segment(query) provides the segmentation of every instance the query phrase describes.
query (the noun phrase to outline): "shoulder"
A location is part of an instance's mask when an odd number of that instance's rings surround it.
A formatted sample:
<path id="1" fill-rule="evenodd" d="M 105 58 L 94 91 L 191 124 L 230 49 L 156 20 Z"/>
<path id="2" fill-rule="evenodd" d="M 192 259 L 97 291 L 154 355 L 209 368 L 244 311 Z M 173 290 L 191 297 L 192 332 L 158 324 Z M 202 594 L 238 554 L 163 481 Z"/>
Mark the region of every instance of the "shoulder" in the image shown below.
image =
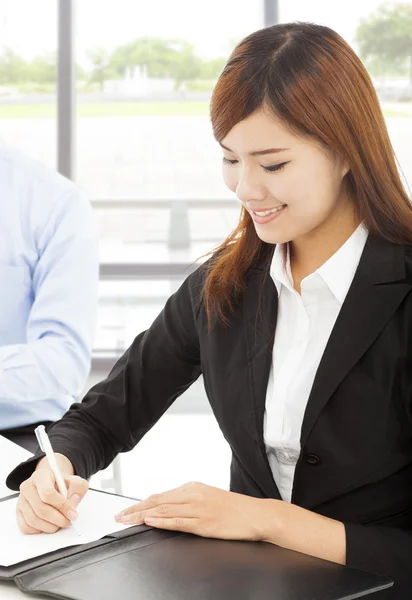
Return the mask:
<path id="1" fill-rule="evenodd" d="M 33 215 L 33 211 L 40 217 L 45 217 L 53 213 L 80 209 L 86 213 L 90 211 L 90 203 L 86 193 L 71 181 L 45 165 L 0 140 L 0 189 L 3 196 L 12 207 Z"/>
<path id="2" fill-rule="evenodd" d="M 198 319 L 200 311 L 204 309 L 204 290 L 207 278 L 214 264 L 217 255 L 212 253 L 206 261 L 204 257 L 200 257 L 189 265 L 191 272 L 185 278 L 178 290 L 173 295 L 174 301 L 186 310 L 190 305 L 193 316 Z"/>
<path id="3" fill-rule="evenodd" d="M 210 256 L 192 272 L 188 279 L 188 282 L 191 288 L 195 290 L 201 289 L 202 290 L 206 282 L 208 276 L 212 270 L 218 259 L 225 255 L 225 249 L 222 249 L 216 252 L 211 252 Z M 247 282 L 251 274 L 255 274 L 258 273 L 263 275 L 268 273 L 275 249 L 275 245 L 272 244 L 262 243 L 259 253 L 245 270 L 244 275 L 245 282 Z M 230 261 L 233 259 L 229 258 L 226 260 Z"/>
<path id="4" fill-rule="evenodd" d="M 225 256 L 225 248 L 212 253 L 207 260 L 200 264 L 186 279 L 183 287 L 190 298 L 191 303 L 197 317 L 200 311 L 205 310 L 204 295 L 204 290 L 208 277 L 217 261 Z M 258 254 L 252 262 L 245 270 L 243 274 L 244 290 L 239 292 L 232 292 L 233 302 L 233 307 L 241 302 L 244 291 L 251 285 L 255 288 L 256 276 L 260 281 L 269 274 L 270 264 L 275 246 L 271 244 L 263 243 Z M 234 260 L 230 256 L 226 259 L 230 262 Z M 224 282 L 230 287 L 231 281 Z"/>
<path id="5" fill-rule="evenodd" d="M 190 297 L 190 300 L 195 310 L 199 309 L 202 302 L 204 288 L 208 274 L 212 265 L 211 258 L 200 263 L 200 259 L 191 265 L 192 272 L 187 277 L 184 282 L 182 287 L 186 288 L 186 290 Z"/>

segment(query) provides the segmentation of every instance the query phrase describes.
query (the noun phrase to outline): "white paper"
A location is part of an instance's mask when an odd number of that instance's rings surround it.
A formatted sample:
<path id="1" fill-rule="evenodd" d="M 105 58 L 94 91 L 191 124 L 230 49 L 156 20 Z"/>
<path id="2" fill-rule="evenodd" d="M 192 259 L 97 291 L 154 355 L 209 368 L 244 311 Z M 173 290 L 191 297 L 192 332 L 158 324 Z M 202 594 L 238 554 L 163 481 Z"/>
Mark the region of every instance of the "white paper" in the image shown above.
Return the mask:
<path id="1" fill-rule="evenodd" d="M 15 491 L 9 489 L 6 485 L 5 481 L 10 472 L 22 462 L 27 460 L 33 454 L 2 436 L 0 436 L 0 498 L 13 494 Z"/>
<path id="2" fill-rule="evenodd" d="M 8 566 L 65 547 L 87 543 L 100 539 L 106 535 L 126 528 L 126 526 L 114 520 L 114 514 L 138 502 L 132 499 L 90 490 L 83 499 L 78 508 L 78 518 L 76 522 L 76 527 L 81 534 L 80 537 L 72 527 L 64 528 L 53 534 L 39 534 L 29 535 L 21 533 L 17 525 L 15 513 L 18 498 L 14 498 L 0 502 L 0 566 Z"/>

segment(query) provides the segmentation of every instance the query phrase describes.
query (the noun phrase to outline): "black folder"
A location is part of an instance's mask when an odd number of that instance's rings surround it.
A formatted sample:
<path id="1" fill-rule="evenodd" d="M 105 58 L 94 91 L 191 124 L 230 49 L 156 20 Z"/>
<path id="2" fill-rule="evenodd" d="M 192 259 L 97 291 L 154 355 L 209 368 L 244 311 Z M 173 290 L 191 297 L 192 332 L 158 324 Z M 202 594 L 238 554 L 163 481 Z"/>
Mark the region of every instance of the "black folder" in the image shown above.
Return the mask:
<path id="1" fill-rule="evenodd" d="M 92 543 L 65 548 L 7 567 L 0 567 L 0 579 L 13 579 L 22 591 L 32 595 L 41 594 L 56 598 L 75 600 L 230 600 L 347 600 L 363 597 L 391 587 L 393 582 L 385 577 L 339 565 L 280 548 L 272 544 L 261 542 L 227 541 L 203 538 L 185 533 L 157 530 L 142 524 L 114 533 Z M 392 598 L 390 591 L 377 594 L 376 600 Z"/>

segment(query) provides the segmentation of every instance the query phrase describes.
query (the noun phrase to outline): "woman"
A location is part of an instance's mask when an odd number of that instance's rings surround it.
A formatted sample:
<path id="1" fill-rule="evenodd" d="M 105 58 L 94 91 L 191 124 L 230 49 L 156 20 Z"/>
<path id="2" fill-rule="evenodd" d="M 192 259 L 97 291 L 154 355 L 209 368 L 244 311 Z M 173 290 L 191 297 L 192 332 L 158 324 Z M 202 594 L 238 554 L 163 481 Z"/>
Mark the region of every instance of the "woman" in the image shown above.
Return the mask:
<path id="1" fill-rule="evenodd" d="M 412 585 L 412 431 L 411 397 L 412 383 L 411 206 L 399 176 L 387 130 L 371 80 L 358 58 L 341 37 L 329 28 L 305 23 L 275 25 L 251 34 L 236 47 L 216 85 L 210 108 L 215 137 L 223 149 L 223 179 L 243 204 L 239 225 L 205 264 L 188 277 L 147 331 L 140 333 L 106 379 L 90 390 L 84 399 L 48 430 L 70 487 L 67 503 L 54 488 L 54 478 L 44 459 L 33 459 L 13 472 L 8 482 L 16 488 L 23 480 L 16 518 L 22 531 L 32 533 L 67 526 L 87 488 L 86 477 L 108 465 L 119 452 L 132 449 L 174 401 L 202 374 L 210 404 L 233 453 L 230 492 L 194 482 L 153 496 L 116 517 L 126 523 L 146 523 L 163 529 L 176 529 L 209 537 L 265 541 L 324 559 L 389 575 L 396 583 L 386 597 L 405 598 Z"/>

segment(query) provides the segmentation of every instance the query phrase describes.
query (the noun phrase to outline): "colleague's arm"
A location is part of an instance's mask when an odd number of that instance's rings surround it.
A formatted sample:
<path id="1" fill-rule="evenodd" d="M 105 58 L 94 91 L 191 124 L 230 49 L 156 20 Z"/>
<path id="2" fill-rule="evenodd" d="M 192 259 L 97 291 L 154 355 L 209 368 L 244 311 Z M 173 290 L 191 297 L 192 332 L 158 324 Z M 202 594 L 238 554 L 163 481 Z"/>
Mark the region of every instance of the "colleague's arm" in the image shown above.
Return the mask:
<path id="1" fill-rule="evenodd" d="M 199 342 L 195 318 L 199 309 L 199 289 L 200 269 L 188 277 L 176 293 L 169 298 L 164 308 L 147 331 L 138 335 L 130 347 L 118 361 L 107 378 L 89 391 L 81 403 L 74 404 L 64 418 L 51 426 L 48 431 L 54 450 L 66 456 L 72 464 L 76 474 L 86 479 L 96 472 L 107 467 L 118 453 L 132 449 L 168 408 L 201 374 Z M 8 478 L 7 485 L 13 489 L 18 489 L 19 484 L 32 474 L 38 457 L 18 467 Z"/>
<path id="2" fill-rule="evenodd" d="M 91 352 L 97 312 L 98 258 L 97 241 L 90 203 L 73 185 L 57 202 L 44 230 L 31 232 L 36 239 L 39 258 L 32 275 L 32 290 L 34 299 L 27 326 L 27 343 L 0 346 L 0 429 L 60 418 L 81 391 L 90 368 Z"/>

